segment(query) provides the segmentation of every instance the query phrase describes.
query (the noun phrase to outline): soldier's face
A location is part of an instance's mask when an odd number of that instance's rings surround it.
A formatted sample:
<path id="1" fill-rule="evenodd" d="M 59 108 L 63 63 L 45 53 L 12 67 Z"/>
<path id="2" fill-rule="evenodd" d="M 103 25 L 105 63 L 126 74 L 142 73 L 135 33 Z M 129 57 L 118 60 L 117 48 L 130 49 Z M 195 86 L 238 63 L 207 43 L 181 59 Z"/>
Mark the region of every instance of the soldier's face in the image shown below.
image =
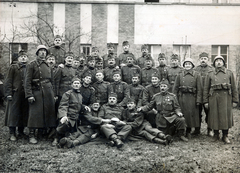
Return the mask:
<path id="1" fill-rule="evenodd" d="M 145 67 L 149 68 L 152 67 L 152 63 L 153 64 L 151 60 L 146 60 L 145 63 Z"/>
<path id="2" fill-rule="evenodd" d="M 78 90 L 76 89 L 80 89 L 81 85 L 80 81 L 73 81 L 72 86 L 72 88 Z"/>
<path id="3" fill-rule="evenodd" d="M 125 52 L 129 51 L 130 45 L 125 45 L 124 44 L 123 49 Z"/>
<path id="4" fill-rule="evenodd" d="M 189 70 L 193 68 L 193 66 L 191 62 L 185 62 L 184 64 L 184 68 L 185 70 Z"/>
<path id="5" fill-rule="evenodd" d="M 171 63 L 173 66 L 174 67 L 178 65 L 179 61 L 178 59 L 171 59 Z"/>
<path id="6" fill-rule="evenodd" d="M 27 55 L 20 55 L 22 56 L 18 57 L 18 61 L 21 63 L 25 63 L 23 64 L 27 63 L 28 59 Z"/>
<path id="7" fill-rule="evenodd" d="M 159 82 L 159 78 L 157 77 L 153 77 L 152 76 L 151 81 L 153 85 L 157 85 Z"/>
<path id="8" fill-rule="evenodd" d="M 169 88 L 167 84 L 161 84 L 160 86 L 160 90 L 161 92 L 165 92 L 168 91 Z"/>
<path id="9" fill-rule="evenodd" d="M 100 107 L 100 104 L 98 103 L 93 103 L 92 108 L 94 111 L 98 111 Z"/>
<path id="10" fill-rule="evenodd" d="M 114 74 L 113 76 L 113 80 L 116 82 L 120 81 L 121 79 L 121 78 L 120 74 Z"/>
<path id="11" fill-rule="evenodd" d="M 96 73 L 96 79 L 99 81 L 103 81 L 104 75 L 101 73 Z"/>
<path id="12" fill-rule="evenodd" d="M 114 47 L 108 47 L 108 53 L 113 53 L 114 51 Z"/>
<path id="13" fill-rule="evenodd" d="M 93 67 L 94 69 L 96 62 L 95 64 L 95 60 L 90 60 L 88 63 L 89 68 L 90 67 Z"/>
<path id="14" fill-rule="evenodd" d="M 202 65 L 206 65 L 208 61 L 208 57 L 202 57 L 201 56 L 200 61 Z"/>
<path id="15" fill-rule="evenodd" d="M 80 65 L 84 65 L 85 63 L 85 58 L 84 57 L 80 57 L 79 62 L 80 60 Z"/>
<path id="16" fill-rule="evenodd" d="M 130 111 L 131 110 L 135 109 L 136 105 L 134 102 L 129 102 L 127 103 L 127 107 Z"/>
<path id="17" fill-rule="evenodd" d="M 109 97 L 108 100 L 109 105 L 115 105 L 117 102 L 117 98 L 115 97 Z"/>
<path id="18" fill-rule="evenodd" d="M 129 64 L 133 64 L 133 58 L 131 57 L 127 57 L 127 63 Z"/>
<path id="19" fill-rule="evenodd" d="M 56 46 L 60 46 L 62 44 L 62 40 L 60 38 L 56 38 L 54 41 L 54 45 Z"/>
<path id="20" fill-rule="evenodd" d="M 141 52 L 142 50 L 142 55 L 147 55 L 149 51 L 147 50 L 149 49 L 142 49 Z"/>
<path id="21" fill-rule="evenodd" d="M 51 56 L 48 58 L 47 58 L 46 62 L 47 62 L 49 66 L 54 66 L 56 64 L 55 57 Z"/>
<path id="22" fill-rule="evenodd" d="M 100 53 L 98 52 L 100 51 L 97 50 L 93 51 L 91 55 L 94 56 L 96 56 Z"/>
<path id="23" fill-rule="evenodd" d="M 114 58 L 112 58 L 108 60 L 108 64 L 111 66 L 113 66 L 117 63 L 116 62 Z"/>
<path id="24" fill-rule="evenodd" d="M 45 49 L 40 49 L 38 52 L 38 56 L 43 59 L 44 58 L 46 58 L 47 52 Z"/>
<path id="25" fill-rule="evenodd" d="M 165 65 L 166 63 L 166 59 L 164 58 L 159 58 L 158 60 L 160 65 Z"/>
<path id="26" fill-rule="evenodd" d="M 65 61 L 67 65 L 72 65 L 73 63 L 73 57 L 71 56 L 67 56 L 65 59 Z"/>
<path id="27" fill-rule="evenodd" d="M 132 84 L 138 84 L 139 82 L 139 77 L 132 77 Z"/>
<path id="28" fill-rule="evenodd" d="M 80 61 L 76 60 L 74 60 L 73 63 L 72 67 L 77 68 L 80 66 Z"/>
<path id="29" fill-rule="evenodd" d="M 91 83 L 91 76 L 87 76 L 83 78 L 83 82 L 88 85 L 89 84 Z"/>
<path id="30" fill-rule="evenodd" d="M 222 67 L 224 64 L 223 60 L 221 59 L 217 59 L 215 62 L 215 67 Z"/>
<path id="31" fill-rule="evenodd" d="M 99 62 L 95 64 L 97 65 L 96 66 L 98 69 L 102 69 L 103 67 L 103 62 Z"/>

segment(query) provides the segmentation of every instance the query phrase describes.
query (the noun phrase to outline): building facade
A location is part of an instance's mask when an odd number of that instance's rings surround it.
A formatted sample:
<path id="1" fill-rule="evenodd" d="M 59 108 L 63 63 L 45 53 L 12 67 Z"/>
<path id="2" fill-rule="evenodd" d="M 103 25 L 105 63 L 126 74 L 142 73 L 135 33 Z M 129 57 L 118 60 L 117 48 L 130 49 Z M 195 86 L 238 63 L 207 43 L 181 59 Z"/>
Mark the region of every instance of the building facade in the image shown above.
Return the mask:
<path id="1" fill-rule="evenodd" d="M 119 0 L 112 1 L 94 0 L 89 1 L 69 0 L 55 0 L 49 1 L 41 0 L 29 1 L 31 0 L 8 1 L 2 0 L 0 3 L 0 32 L 1 36 L 0 55 L 0 64 L 1 68 L 6 67 L 13 61 L 20 49 L 28 50 L 31 59 L 35 59 L 35 51 L 38 44 L 44 44 L 50 47 L 53 43 L 54 35 L 58 34 L 62 36 L 64 41 L 65 49 L 73 52 L 77 55 L 81 52 L 87 54 L 91 53 L 91 47 L 98 47 L 102 56 L 107 53 L 107 43 L 114 43 L 118 54 L 122 53 L 122 42 L 127 39 L 130 43 L 130 50 L 137 58 L 141 56 L 141 45 L 146 43 L 149 47 L 149 51 L 158 65 L 157 59 L 158 53 L 165 53 L 169 59 L 172 53 L 180 54 L 181 61 L 188 57 L 192 57 L 197 65 L 198 63 L 198 55 L 204 51 L 210 54 L 211 62 L 216 55 L 222 55 L 225 59 L 227 63 L 227 67 L 238 74 L 240 51 L 240 0 L 200 0 L 137 0 L 133 1 Z"/>

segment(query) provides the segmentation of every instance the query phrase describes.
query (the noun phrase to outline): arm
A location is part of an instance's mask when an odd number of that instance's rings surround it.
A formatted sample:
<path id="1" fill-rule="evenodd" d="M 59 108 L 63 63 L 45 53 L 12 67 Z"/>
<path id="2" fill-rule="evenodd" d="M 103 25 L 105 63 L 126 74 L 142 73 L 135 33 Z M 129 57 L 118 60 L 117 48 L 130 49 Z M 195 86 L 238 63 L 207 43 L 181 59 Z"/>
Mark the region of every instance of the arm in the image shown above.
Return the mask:
<path id="1" fill-rule="evenodd" d="M 144 118 L 144 117 L 143 113 L 136 113 L 138 114 L 134 121 L 132 122 L 126 122 L 127 125 L 131 125 L 131 127 L 135 129 L 136 128 L 137 128 L 142 125 Z"/>
<path id="2" fill-rule="evenodd" d="M 58 116 L 56 116 L 60 119 L 63 117 L 67 116 L 69 105 L 69 101 L 70 95 L 67 91 L 66 93 L 64 93 L 60 102 L 58 110 Z"/>
<path id="3" fill-rule="evenodd" d="M 124 96 L 123 100 L 118 104 L 121 106 L 125 106 L 127 104 L 130 94 L 129 88 L 127 84 L 125 82 L 123 85 L 124 92 Z"/>
<path id="4" fill-rule="evenodd" d="M 143 91 L 142 98 L 142 105 L 146 105 L 149 104 L 148 100 L 149 96 L 149 92 L 147 88 L 146 87 Z"/>
<path id="5" fill-rule="evenodd" d="M 177 96 L 179 91 L 180 83 L 180 74 L 178 74 L 175 80 L 175 82 L 173 88 L 173 93 Z"/>
<path id="6" fill-rule="evenodd" d="M 231 83 L 232 97 L 232 102 L 237 103 L 239 102 L 238 92 L 236 87 L 235 80 L 233 73 L 231 71 L 230 79 Z"/>
<path id="7" fill-rule="evenodd" d="M 89 122 L 93 124 L 100 125 L 102 122 L 102 118 L 92 116 L 92 114 L 93 113 L 89 112 L 83 115 Z"/>
<path id="8" fill-rule="evenodd" d="M 202 86 L 202 79 L 199 73 L 197 76 L 196 82 L 198 83 L 196 83 L 197 95 L 197 99 L 196 100 L 197 104 L 201 104 L 202 102 L 203 89 Z"/>
<path id="9" fill-rule="evenodd" d="M 33 67 L 34 69 L 33 64 L 35 62 L 31 62 L 33 63 L 28 64 L 26 68 L 25 79 L 25 86 L 24 84 L 25 88 L 24 86 L 25 92 L 25 98 L 33 97 L 34 96 L 32 92 L 32 85 L 33 71 Z"/>

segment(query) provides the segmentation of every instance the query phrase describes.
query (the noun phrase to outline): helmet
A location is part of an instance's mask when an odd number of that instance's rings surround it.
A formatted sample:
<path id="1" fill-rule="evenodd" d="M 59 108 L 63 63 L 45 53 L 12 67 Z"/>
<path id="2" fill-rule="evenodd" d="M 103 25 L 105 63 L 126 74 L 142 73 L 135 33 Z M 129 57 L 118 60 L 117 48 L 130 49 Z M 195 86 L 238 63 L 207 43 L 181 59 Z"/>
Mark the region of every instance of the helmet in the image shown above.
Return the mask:
<path id="1" fill-rule="evenodd" d="M 191 62 L 192 66 L 193 64 L 193 69 L 195 66 L 192 59 L 190 58 L 186 58 L 183 63 L 183 68 L 184 66 L 184 64 L 187 62 Z"/>
<path id="2" fill-rule="evenodd" d="M 36 55 L 38 55 L 38 51 L 41 49 L 45 49 L 47 53 L 47 56 L 49 52 L 48 51 L 47 47 L 44 45 L 39 45 L 37 48 Z"/>
<path id="3" fill-rule="evenodd" d="M 221 59 L 224 63 L 225 66 L 225 59 L 221 56 L 219 55 L 215 57 L 213 63 L 214 68 L 215 66 L 215 62 L 217 59 Z"/>

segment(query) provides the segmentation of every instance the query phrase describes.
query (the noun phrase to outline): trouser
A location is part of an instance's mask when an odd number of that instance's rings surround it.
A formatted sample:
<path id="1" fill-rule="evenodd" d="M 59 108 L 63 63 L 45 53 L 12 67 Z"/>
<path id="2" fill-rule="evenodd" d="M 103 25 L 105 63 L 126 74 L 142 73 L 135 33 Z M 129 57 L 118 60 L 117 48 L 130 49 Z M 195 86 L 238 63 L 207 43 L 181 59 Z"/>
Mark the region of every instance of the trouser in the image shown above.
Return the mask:
<path id="1" fill-rule="evenodd" d="M 9 130 L 10 134 L 16 134 L 16 127 L 9 127 Z M 18 127 L 18 131 L 19 133 L 23 133 L 24 129 L 24 127 Z"/>
<path id="2" fill-rule="evenodd" d="M 226 129 L 228 130 L 222 130 L 222 132 L 223 136 L 227 136 L 228 135 L 228 131 L 230 130 Z M 214 135 L 219 135 L 219 130 L 214 130 Z"/>
<path id="3" fill-rule="evenodd" d="M 71 142 L 75 141 L 75 146 L 77 145 L 84 144 L 91 140 L 91 136 L 95 133 L 93 129 L 89 128 L 87 131 L 83 132 L 82 132 L 78 130 L 78 131 L 73 133 L 68 137 L 70 141 L 73 141 Z"/>
<path id="4" fill-rule="evenodd" d="M 73 133 L 77 131 L 76 122 L 75 124 L 72 128 L 71 124 L 68 122 L 64 122 L 66 123 L 59 123 L 59 124 L 56 129 L 56 137 L 59 139 L 63 137 L 67 136 L 71 133 Z"/>
<path id="5" fill-rule="evenodd" d="M 152 126 L 153 127 L 155 128 L 156 126 L 156 113 L 155 115 L 154 111 L 150 110 L 152 111 L 148 111 L 145 115 L 145 118 Z"/>
<path id="6" fill-rule="evenodd" d="M 174 121 L 171 123 L 167 122 L 167 128 L 160 128 L 160 130 L 163 130 L 165 134 L 168 134 L 173 135 L 176 130 L 181 131 L 181 132 L 185 130 L 186 126 L 185 118 L 183 117 L 176 117 Z"/>
<path id="7" fill-rule="evenodd" d="M 144 129 L 145 130 L 143 130 L 139 133 L 142 137 L 143 136 L 148 140 L 152 142 L 153 142 L 153 139 L 157 137 L 161 139 L 164 139 L 165 134 L 164 136 L 163 132 L 156 128 L 154 128 L 150 125 L 146 125 Z"/>
<path id="8" fill-rule="evenodd" d="M 121 140 L 125 140 L 132 130 L 132 127 L 129 125 L 125 125 L 117 126 L 116 124 L 115 128 L 110 127 L 106 125 L 102 125 L 100 130 L 102 131 L 105 136 L 109 139 L 110 139 L 110 137 L 114 134 L 116 134 L 119 138 L 120 136 Z"/>
<path id="9" fill-rule="evenodd" d="M 202 112 L 204 109 L 205 115 L 206 113 L 205 122 L 208 123 L 208 111 L 207 107 L 206 109 L 204 105 L 200 105 L 199 108 L 199 118 L 200 122 L 199 126 L 201 129 Z"/>

